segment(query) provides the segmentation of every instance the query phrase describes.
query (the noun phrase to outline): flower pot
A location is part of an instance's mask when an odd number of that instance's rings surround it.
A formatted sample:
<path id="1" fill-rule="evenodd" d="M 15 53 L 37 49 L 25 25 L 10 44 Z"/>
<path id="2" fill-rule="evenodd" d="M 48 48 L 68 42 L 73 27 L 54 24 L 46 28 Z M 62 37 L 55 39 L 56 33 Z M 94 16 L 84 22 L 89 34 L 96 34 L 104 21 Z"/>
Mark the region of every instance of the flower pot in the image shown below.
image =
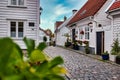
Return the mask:
<path id="1" fill-rule="evenodd" d="M 120 64 L 120 56 L 116 56 L 116 60 L 115 60 L 117 64 Z"/>
<path id="2" fill-rule="evenodd" d="M 79 46 L 77 45 L 73 45 L 73 49 L 75 50 L 79 50 Z"/>
<path id="3" fill-rule="evenodd" d="M 102 59 L 105 60 L 109 60 L 109 54 L 102 54 Z"/>

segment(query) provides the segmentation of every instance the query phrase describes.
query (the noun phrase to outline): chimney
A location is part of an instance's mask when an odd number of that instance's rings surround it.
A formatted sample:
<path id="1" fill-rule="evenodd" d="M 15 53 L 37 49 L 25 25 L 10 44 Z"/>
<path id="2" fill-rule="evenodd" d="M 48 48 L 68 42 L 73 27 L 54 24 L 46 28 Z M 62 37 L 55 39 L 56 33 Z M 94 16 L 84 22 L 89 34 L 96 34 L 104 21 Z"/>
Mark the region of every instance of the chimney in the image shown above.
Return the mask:
<path id="1" fill-rule="evenodd" d="M 64 15 L 64 21 L 68 20 L 67 19 L 66 15 L 65 17 Z"/>
<path id="2" fill-rule="evenodd" d="M 73 12 L 72 13 L 74 14 L 78 11 L 75 9 L 71 11 Z"/>

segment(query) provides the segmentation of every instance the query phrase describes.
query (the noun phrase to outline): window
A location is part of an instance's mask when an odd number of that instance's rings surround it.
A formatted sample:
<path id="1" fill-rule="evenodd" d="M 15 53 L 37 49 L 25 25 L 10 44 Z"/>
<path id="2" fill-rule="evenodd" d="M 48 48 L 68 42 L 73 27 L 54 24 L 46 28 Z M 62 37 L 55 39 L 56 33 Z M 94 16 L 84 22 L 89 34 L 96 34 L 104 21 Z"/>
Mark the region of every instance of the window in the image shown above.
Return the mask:
<path id="1" fill-rule="evenodd" d="M 11 37 L 16 37 L 16 22 L 11 22 Z"/>
<path id="2" fill-rule="evenodd" d="M 18 5 L 24 5 L 24 0 L 18 0 Z"/>
<path id="3" fill-rule="evenodd" d="M 81 34 L 79 33 L 79 39 L 83 39 L 83 35 L 85 34 Z M 84 31 L 83 30 L 82 27 L 81 29 L 80 27 L 79 32 Z"/>
<path id="4" fill-rule="evenodd" d="M 31 27 L 34 27 L 34 22 L 29 22 L 29 26 Z"/>
<path id="5" fill-rule="evenodd" d="M 12 21 L 10 23 L 10 36 L 15 38 L 19 38 L 23 37 L 24 29 L 24 22 L 20 22 Z"/>
<path id="6" fill-rule="evenodd" d="M 17 5 L 17 0 L 11 0 L 11 5 Z"/>
<path id="7" fill-rule="evenodd" d="M 85 27 L 85 39 L 89 39 L 89 27 Z"/>
<path id="8" fill-rule="evenodd" d="M 11 1 L 10 4 L 10 5 L 17 6 L 25 6 L 25 0 L 9 0 Z"/>

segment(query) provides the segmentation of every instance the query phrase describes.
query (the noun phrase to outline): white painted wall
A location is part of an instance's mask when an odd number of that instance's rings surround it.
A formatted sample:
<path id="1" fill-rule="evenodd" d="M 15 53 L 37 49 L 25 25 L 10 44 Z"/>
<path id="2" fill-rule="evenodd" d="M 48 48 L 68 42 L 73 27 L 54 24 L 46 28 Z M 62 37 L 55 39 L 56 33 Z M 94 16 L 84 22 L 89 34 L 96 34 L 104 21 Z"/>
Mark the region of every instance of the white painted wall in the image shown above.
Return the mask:
<path id="1" fill-rule="evenodd" d="M 56 44 L 60 46 L 64 46 L 65 43 L 67 39 L 64 35 L 67 33 L 70 33 L 70 30 L 66 27 L 65 26 L 61 28 L 57 33 L 57 35 Z"/>
<path id="2" fill-rule="evenodd" d="M 43 37 L 46 36 L 47 38 L 47 42 L 50 42 L 48 34 L 47 36 L 46 33 L 41 30 L 39 30 L 39 43 L 42 42 L 43 42 Z"/>
<path id="3" fill-rule="evenodd" d="M 26 0 L 26 6 L 24 8 L 16 7 L 7 7 L 9 6 L 8 1 L 10 0 L 1 0 L 0 3 L 0 37 L 9 37 L 10 32 L 9 29 L 10 28 L 9 21 L 12 20 L 24 20 L 26 24 L 25 25 L 25 32 L 24 36 L 27 36 L 25 37 L 30 38 L 36 40 L 36 44 L 38 40 L 38 36 L 39 22 L 39 0 Z M 24 50 L 25 46 L 22 41 L 23 40 L 18 39 L 14 39 L 14 41 L 18 43 L 21 47 L 22 48 L 23 48 Z M 31 28 L 27 25 L 30 25 L 27 23 L 32 22 L 36 23 L 35 24 L 35 27 Z"/>

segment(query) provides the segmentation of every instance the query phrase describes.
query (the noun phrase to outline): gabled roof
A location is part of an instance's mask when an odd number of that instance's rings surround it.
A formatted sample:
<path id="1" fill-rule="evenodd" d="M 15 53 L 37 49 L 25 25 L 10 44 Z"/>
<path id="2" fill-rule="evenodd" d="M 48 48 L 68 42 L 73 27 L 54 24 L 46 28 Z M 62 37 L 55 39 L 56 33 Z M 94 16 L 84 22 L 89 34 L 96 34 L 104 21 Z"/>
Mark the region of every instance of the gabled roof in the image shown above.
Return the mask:
<path id="1" fill-rule="evenodd" d="M 82 19 L 86 18 L 90 16 L 94 16 L 104 4 L 107 0 L 88 0 L 86 3 L 77 13 L 69 22 L 67 25 L 69 25 Z"/>
<path id="2" fill-rule="evenodd" d="M 56 21 L 55 26 L 57 28 L 65 21 Z"/>
<path id="3" fill-rule="evenodd" d="M 115 10 L 119 8 L 120 8 L 120 0 L 116 0 L 109 9 L 109 11 Z"/>

